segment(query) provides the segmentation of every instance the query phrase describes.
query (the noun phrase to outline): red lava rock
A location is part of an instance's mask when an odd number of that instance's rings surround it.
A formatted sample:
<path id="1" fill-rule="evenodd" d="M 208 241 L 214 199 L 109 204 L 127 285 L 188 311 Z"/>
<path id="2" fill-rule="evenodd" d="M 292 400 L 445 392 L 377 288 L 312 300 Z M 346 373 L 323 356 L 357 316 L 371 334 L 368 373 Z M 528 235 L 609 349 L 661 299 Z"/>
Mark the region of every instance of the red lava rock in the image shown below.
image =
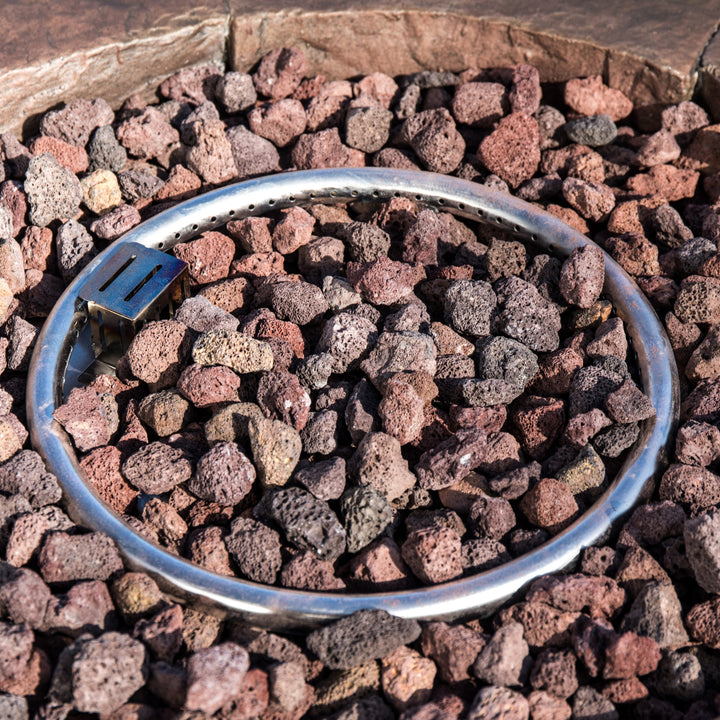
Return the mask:
<path id="1" fill-rule="evenodd" d="M 159 89 L 162 96 L 180 102 L 190 102 L 195 106 L 213 99 L 216 86 L 221 77 L 220 70 L 214 65 L 200 66 L 182 69 L 164 80 L 160 85 Z"/>
<path id="2" fill-rule="evenodd" d="M 531 396 L 520 401 L 511 412 L 511 421 L 518 431 L 520 442 L 525 452 L 533 459 L 543 459 L 562 431 L 565 425 L 565 402 L 559 399 L 535 397 Z"/>
<path id="3" fill-rule="evenodd" d="M 594 618 L 600 616 L 611 618 L 616 614 L 625 602 L 625 592 L 612 578 L 573 574 L 560 579 L 549 576 L 538 580 L 533 583 L 527 596 L 528 602 L 544 602 L 564 611 L 580 611 L 587 607 Z"/>
<path id="4" fill-rule="evenodd" d="M 401 445 L 409 442 L 416 438 L 421 431 L 424 420 L 424 402 L 412 386 L 399 380 L 391 380 L 386 385 L 383 399 L 378 407 L 378 414 L 382 420 L 384 432 L 398 439 Z"/>
<path id="5" fill-rule="evenodd" d="M 362 549 L 353 559 L 349 567 L 349 576 L 359 589 L 377 588 L 387 592 L 405 589 L 409 586 L 409 572 L 401 554 L 400 549 L 392 539 L 385 537 L 381 537 Z"/>
<path id="6" fill-rule="evenodd" d="M 468 523 L 474 534 L 478 537 L 488 537 L 494 539 L 500 539 L 515 527 L 516 519 L 511 505 L 506 499 L 487 496 L 481 496 L 472 503 L 468 512 Z"/>
<path id="7" fill-rule="evenodd" d="M 649 581 L 655 581 L 659 583 L 671 584 L 667 573 L 657 561 L 646 551 L 638 546 L 634 546 L 627 549 L 615 575 L 616 579 L 627 591 L 631 597 L 635 597 Z"/>
<path id="8" fill-rule="evenodd" d="M 100 218 L 92 222 L 89 229 L 93 233 L 103 240 L 115 240 L 136 225 L 140 223 L 141 219 L 139 211 L 135 208 L 129 205 L 121 204 Z"/>
<path id="9" fill-rule="evenodd" d="M 59 138 L 48 136 L 40 136 L 33 139 L 28 147 L 33 155 L 38 156 L 46 152 L 50 154 L 62 165 L 75 174 L 79 174 L 85 172 L 88 168 L 89 161 L 88 156 L 84 148 L 73 145 Z"/>
<path id="10" fill-rule="evenodd" d="M 316 219 L 301 207 L 293 207 L 283 212 L 281 220 L 276 225 L 272 233 L 273 246 L 276 251 L 284 255 L 294 252 L 311 240 Z"/>
<path id="11" fill-rule="evenodd" d="M 539 73 L 534 66 L 527 64 L 518 64 L 511 68 L 511 86 L 509 94 L 509 101 L 513 112 L 522 112 L 532 116 L 539 111 L 542 94 Z"/>
<path id="12" fill-rule="evenodd" d="M 189 357 L 192 347 L 192 335 L 185 324 L 172 320 L 162 320 L 155 322 L 151 322 L 144 326 L 131 342 L 126 355 L 131 372 L 139 379 L 149 384 L 157 389 L 174 385 Z"/>
<path id="13" fill-rule="evenodd" d="M 190 170 L 198 174 L 206 183 L 215 184 L 226 182 L 238 176 L 238 169 L 234 157 L 234 148 L 230 139 L 226 137 L 223 122 L 201 124 L 196 131 L 195 142 L 186 153 L 185 160 Z"/>
<path id="14" fill-rule="evenodd" d="M 173 249 L 174 255 L 188 264 L 189 274 L 192 281 L 197 284 L 205 284 L 227 277 L 235 251 L 235 245 L 232 239 L 222 233 L 214 231 L 209 231 L 201 235 L 198 239 L 176 245 Z"/>
<path id="15" fill-rule="evenodd" d="M 578 505 L 570 489 L 567 485 L 552 478 L 545 478 L 540 481 L 524 495 L 520 502 L 520 509 L 526 517 L 533 525 L 556 532 L 564 528 L 574 520 L 578 510 Z"/>
<path id="16" fill-rule="evenodd" d="M 675 454 L 678 461 L 683 464 L 706 467 L 712 463 L 720 457 L 720 430 L 714 425 L 708 423 L 689 420 L 678 429 L 675 441 Z"/>
<path id="17" fill-rule="evenodd" d="M 606 682 L 602 690 L 602 694 L 612 702 L 617 704 L 632 703 L 636 703 L 648 696 L 648 688 L 636 677 L 625 679 Z"/>
<path id="18" fill-rule="evenodd" d="M 154 442 L 144 446 L 125 460 L 121 469 L 124 476 L 132 485 L 150 494 L 157 494 L 170 491 L 177 485 L 189 479 L 192 474 L 192 466 L 180 449 L 172 447 L 162 442 Z"/>
<path id="19" fill-rule="evenodd" d="M 661 499 L 685 503 L 692 503 L 704 507 L 710 507 L 720 502 L 720 476 L 702 467 L 679 464 L 672 464 L 662 476 L 658 492 Z"/>
<path id="20" fill-rule="evenodd" d="M 423 653 L 435 661 L 441 678 L 448 683 L 462 682 L 470 677 L 470 671 L 479 654 L 486 645 L 486 640 L 483 635 L 464 625 L 449 625 L 443 622 L 432 622 L 424 625 L 421 642 Z"/>
<path id="21" fill-rule="evenodd" d="M 651 275 L 660 273 L 660 267 L 658 263 L 658 252 L 657 247 L 649 242 L 642 234 L 626 234 L 618 238 L 612 237 L 607 240 L 606 249 L 613 259 L 617 262 L 630 274 L 634 276 L 641 275 Z"/>
<path id="22" fill-rule="evenodd" d="M 139 620 L 133 630 L 133 636 L 142 641 L 152 652 L 159 659 L 171 662 L 179 651 L 182 641 L 182 628 L 183 616 L 182 609 L 179 605 L 173 604 L 163 609 L 152 617 Z"/>
<path id="23" fill-rule="evenodd" d="M 430 699 L 436 674 L 436 668 L 432 660 L 424 658 L 415 651 L 403 646 L 394 651 L 382 659 L 382 666 L 381 679 L 384 694 L 395 709 L 401 712 L 409 707 L 424 703 Z"/>
<path id="24" fill-rule="evenodd" d="M 234 402 L 239 399 L 238 393 L 241 383 L 240 377 L 229 368 L 221 366 L 204 367 L 199 365 L 193 364 L 184 369 L 177 382 L 177 389 L 198 408 L 211 406 L 217 403 L 226 402 Z"/>
<path id="25" fill-rule="evenodd" d="M 676 202 L 683 199 L 693 197 L 701 174 L 695 170 L 678 168 L 673 165 L 656 165 L 650 169 L 648 173 L 635 175 L 627 180 L 626 189 L 634 195 L 645 195 L 654 196 L 667 202 Z"/>
<path id="26" fill-rule="evenodd" d="M 469 82 L 457 87 L 451 103 L 451 110 L 457 122 L 478 127 L 489 128 L 506 114 L 508 105 L 507 91 L 503 85 L 499 83 Z"/>
<path id="27" fill-rule="evenodd" d="M 520 184 L 534 175 L 540 162 L 539 129 L 535 119 L 521 112 L 514 112 L 501 120 L 496 129 L 481 142 L 478 151 L 478 159 L 493 173 L 499 176 L 513 188 L 517 188 Z"/>
<path id="28" fill-rule="evenodd" d="M 465 142 L 456 127 L 453 118 L 446 108 L 424 110 L 407 119 L 402 127 L 401 134 L 403 138 L 411 147 L 426 168 L 432 172 L 438 172 L 449 173 L 456 169 L 463 157 L 465 150 Z"/>
<path id="29" fill-rule="evenodd" d="M 338 129 L 334 127 L 314 133 L 306 133 L 299 136 L 292 151 L 292 161 L 296 168 L 301 170 L 318 169 L 337 167 L 364 167 L 364 153 L 349 148 L 342 143 Z"/>
<path id="30" fill-rule="evenodd" d="M 533 690 L 527 697 L 531 717 L 535 720 L 569 720 L 572 714 L 572 709 L 566 700 L 557 697 L 543 690 Z"/>
<path id="31" fill-rule="evenodd" d="M 114 120 L 114 114 L 107 102 L 100 98 L 90 100 L 76 99 L 61 109 L 46 113 L 41 120 L 40 129 L 41 135 L 55 137 L 80 148 L 84 147 L 87 143 L 93 130 L 101 126 L 112 124 Z"/>
<path id="32" fill-rule="evenodd" d="M 600 75 L 596 75 L 581 79 L 571 79 L 565 84 L 564 99 L 567 105 L 572 109 L 582 115 L 589 116 L 600 114 L 607 114 L 616 122 L 628 116 L 633 108 L 632 103 L 621 91 L 605 86 Z"/>
<path id="33" fill-rule="evenodd" d="M 81 712 L 99 712 L 107 715 L 117 710 L 145 683 L 147 676 L 145 647 L 141 643 L 121 633 L 109 632 L 96 639 L 89 640 L 80 645 L 71 661 L 72 685 L 72 704 Z"/>
<path id="34" fill-rule="evenodd" d="M 488 460 L 488 435 L 484 432 L 475 428 L 470 428 L 463 430 L 459 430 L 455 434 L 423 454 L 415 468 L 420 485 L 425 489 L 439 490 L 454 485 L 484 461 Z"/>
<path id="35" fill-rule="evenodd" d="M 655 411 L 650 400 L 637 387 L 632 380 L 628 379 L 619 388 L 608 395 L 605 400 L 605 406 L 608 416 L 616 422 L 625 424 L 644 420 L 655 415 Z"/>
<path id="36" fill-rule="evenodd" d="M 307 118 L 305 110 L 301 102 L 295 99 L 287 98 L 253 108 L 248 114 L 248 124 L 253 133 L 269 140 L 278 147 L 285 147 L 298 137 L 306 130 Z"/>
<path id="37" fill-rule="evenodd" d="M 164 117 L 161 112 L 151 107 L 147 107 L 140 115 L 132 116 L 120 123 L 116 130 L 117 138 L 131 156 L 146 160 L 163 158 L 167 155 L 174 144 L 179 142 L 179 134 Z"/>
<path id="38" fill-rule="evenodd" d="M 352 95 L 352 86 L 350 82 L 343 80 L 323 82 L 308 104 L 307 111 L 307 125 L 309 131 L 314 132 L 327 129 L 334 126 L 341 125 Z"/>
<path id="39" fill-rule="evenodd" d="M 411 532 L 403 544 L 401 550 L 403 558 L 415 575 L 423 582 L 427 584 L 434 584 L 447 581 L 463 575 L 460 554 L 461 541 L 457 533 L 448 528 L 438 527 L 431 527 Z"/>
<path id="40" fill-rule="evenodd" d="M 608 426 L 612 425 L 612 421 L 598 408 L 594 408 L 588 412 L 576 415 L 569 420 L 565 428 L 563 438 L 575 447 L 579 449 L 585 446 L 599 431 Z"/>
<path id="41" fill-rule="evenodd" d="M 663 129 L 646 138 L 639 149 L 637 156 L 638 163 L 647 167 L 651 167 L 656 165 L 672 163 L 680 157 L 681 150 L 672 133 Z"/>
<path id="42" fill-rule="evenodd" d="M 106 580 L 114 573 L 123 569 L 122 561 L 112 540 L 101 532 L 72 536 L 62 531 L 48 535 L 40 553 L 38 563 L 42 577 L 48 583 L 62 583 L 80 580 Z"/>
<path id="43" fill-rule="evenodd" d="M 619 358 L 624 361 L 626 357 L 628 344 L 623 322 L 620 318 L 614 317 L 600 323 L 595 332 L 595 337 L 586 347 L 586 353 L 589 357 L 594 358 L 611 356 Z"/>
<path id="44" fill-rule="evenodd" d="M 172 167 L 165 183 L 154 195 L 154 199 L 158 201 L 168 200 L 171 201 L 180 201 L 193 197 L 200 188 L 202 183 L 199 177 L 193 172 L 189 170 L 181 164 L 177 164 Z"/>
<path id="45" fill-rule="evenodd" d="M 341 579 L 336 577 L 333 564 L 321 559 L 311 551 L 299 553 L 283 566 L 280 577 L 280 584 L 284 587 L 325 592 L 346 589 L 345 582 Z"/>
<path id="46" fill-rule="evenodd" d="M 283 372 L 272 372 L 264 375 L 260 380 L 258 387 L 257 402 L 266 415 L 275 419 L 279 419 L 292 426 L 297 430 L 302 430 L 307 423 L 310 404 L 310 398 L 294 374 Z"/>
<path id="47" fill-rule="evenodd" d="M 582 356 L 571 348 L 562 348 L 547 354 L 539 358 L 539 366 L 538 371 L 528 386 L 529 390 L 536 394 L 554 396 L 567 393 L 570 388 L 570 383 L 574 374 L 583 364 Z"/>
<path id="48" fill-rule="evenodd" d="M 693 639 L 712 649 L 720 649 L 720 599 L 716 597 L 693 606 L 686 616 L 685 623 Z"/>
<path id="49" fill-rule="evenodd" d="M 544 650 L 537 658 L 530 675 L 530 684 L 536 690 L 545 690 L 558 697 L 567 698 L 575 693 L 579 685 L 576 670 L 576 658 L 570 650 Z"/>
<path id="50" fill-rule="evenodd" d="M 90 450 L 107 444 L 118 426 L 117 405 L 112 397 L 107 394 L 100 396 L 90 388 L 78 388 L 72 390 L 67 401 L 54 412 L 53 416 L 66 430 L 72 437 L 77 448 L 82 451 Z"/>
<path id="51" fill-rule="evenodd" d="M 560 277 L 559 288 L 565 300 L 582 308 L 589 308 L 599 299 L 604 283 L 604 256 L 601 250 L 593 245 L 575 249 L 563 264 Z"/>
<path id="52" fill-rule="evenodd" d="M 70 588 L 67 593 L 52 597 L 47 606 L 44 619 L 44 630 L 55 629 L 72 636 L 78 636 L 89 631 L 94 635 L 107 631 L 115 629 L 117 623 L 114 606 L 106 584 L 99 581 L 79 582 Z"/>
<path id="53" fill-rule="evenodd" d="M 615 205 L 615 197 L 611 189 L 605 184 L 594 182 L 589 182 L 572 177 L 568 177 L 563 182 L 563 195 L 568 204 L 584 218 L 595 221 L 600 221 L 608 215 Z"/>
<path id="54" fill-rule="evenodd" d="M 240 450 L 236 444 L 222 442 L 216 444 L 199 459 L 196 470 L 189 483 L 188 489 L 202 499 L 228 506 L 237 504 L 250 490 L 255 479 L 255 469 L 250 461 Z"/>
<path id="55" fill-rule="evenodd" d="M 5 609 L 5 616 L 16 625 L 25 624 L 34 630 L 44 627 L 47 604 L 53 600 L 50 590 L 37 573 L 25 568 L 16 569 L 7 564 L 2 564 L 1 569 L 3 581 L 0 587 L 0 599 Z"/>
<path id="56" fill-rule="evenodd" d="M 255 217 L 249 217 L 241 220 L 235 220 L 228 222 L 227 229 L 231 236 L 238 241 L 245 252 L 250 253 L 272 252 L 271 224 L 271 220 L 267 218 Z"/>
<path id="57" fill-rule="evenodd" d="M 264 96 L 275 100 L 287 97 L 296 90 L 307 71 L 307 61 L 301 49 L 294 47 L 276 49 L 264 56 L 256 72 L 253 76 L 255 87 L 258 93 Z"/>
<path id="58" fill-rule="evenodd" d="M 348 263 L 348 278 L 355 289 L 362 294 L 365 299 L 375 304 L 390 305 L 401 301 L 411 293 L 416 282 L 415 272 L 409 264 L 391 260 L 384 256 L 373 262 L 362 264 Z"/>
<path id="59" fill-rule="evenodd" d="M 656 669 L 661 657 L 660 649 L 657 644 L 652 638 L 639 636 L 632 632 L 628 632 L 621 635 L 614 641 L 609 644 L 605 652 L 605 663 L 602 676 L 607 679 L 626 679 L 634 676 L 647 674 Z"/>
<path id="60" fill-rule="evenodd" d="M 188 525 L 174 508 L 168 503 L 154 496 L 142 506 L 141 518 L 144 523 L 157 537 L 160 542 L 174 553 L 177 554 L 182 545 L 188 530 Z"/>
<path id="61" fill-rule="evenodd" d="M 528 702 L 524 696 L 518 692 L 506 688 L 489 686 L 480 690 L 474 698 L 468 717 L 490 717 L 499 715 L 514 720 L 523 720 L 529 716 L 529 707 Z"/>

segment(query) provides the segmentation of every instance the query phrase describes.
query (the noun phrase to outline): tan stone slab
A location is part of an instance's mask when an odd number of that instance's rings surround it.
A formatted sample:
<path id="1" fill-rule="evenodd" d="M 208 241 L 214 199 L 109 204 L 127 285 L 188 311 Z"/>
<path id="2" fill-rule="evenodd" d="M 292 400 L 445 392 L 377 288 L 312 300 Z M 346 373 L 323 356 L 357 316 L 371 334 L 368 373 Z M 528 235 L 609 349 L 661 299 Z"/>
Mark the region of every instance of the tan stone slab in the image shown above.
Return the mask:
<path id="1" fill-rule="evenodd" d="M 710 41 L 702 57 L 699 80 L 701 93 L 715 122 L 720 122 L 720 32 Z"/>
<path id="2" fill-rule="evenodd" d="M 223 65 L 229 18 L 221 2 L 201 4 L 186 0 L 165 0 L 146 2 L 127 0 L 122 3 L 68 0 L 50 4 L 43 1 L 32 0 L 15 3 L 4 3 L 0 17 L 0 35 L 3 39 L 0 56 L 0 131 L 22 132 L 21 121 L 27 118 L 25 135 L 32 131 L 34 116 L 64 101 L 80 98 L 103 97 L 116 108 L 129 94 L 138 92 L 150 98 L 160 80 L 183 66 L 209 62 Z"/>
<path id="3" fill-rule="evenodd" d="M 538 66 L 544 80 L 564 80 L 573 76 L 599 73 L 642 105 L 650 106 L 689 97 L 695 85 L 698 59 L 720 19 L 719 0 L 693 0 L 681 4 L 674 0 L 556 0 L 551 4 L 544 0 L 447 0 L 441 3 L 412 0 L 351 0 L 341 3 L 324 0 L 307 0 L 299 10 L 280 0 L 152 0 L 61 0 L 50 4 L 43 0 L 3 3 L 0 23 L 0 130 L 20 131 L 20 118 L 29 118 L 25 133 L 33 131 L 33 116 L 72 98 L 102 96 L 116 107 L 127 95 L 138 92 L 150 97 L 159 80 L 184 66 L 212 62 L 222 64 L 228 44 L 228 67 L 248 70 L 267 50 L 296 43 L 306 48 L 313 71 L 342 78 L 380 69 L 395 75 L 427 68 L 457 70 L 470 66 L 529 62 Z M 702 72 L 709 87 L 716 74 L 712 65 Z"/>
<path id="4" fill-rule="evenodd" d="M 245 0 L 230 0 L 233 14 L 229 62 L 233 68 L 248 70 L 267 50 L 292 43 L 302 45 L 310 58 L 312 70 L 329 76 L 346 77 L 376 69 L 392 73 L 404 73 L 427 69 L 459 70 L 465 67 L 524 62 L 537 65 L 544 81 L 561 81 L 577 75 L 602 74 L 608 83 L 624 91 L 641 107 L 672 102 L 691 96 L 697 78 L 696 62 L 720 19 L 720 6 L 716 0 L 695 0 L 687 4 L 671 0 L 643 0 L 636 2 L 604 2 L 600 0 L 557 0 L 551 4 L 543 0 L 452 0 L 441 5 L 442 11 L 431 10 L 441 4 L 410 2 L 406 0 L 390 4 L 350 1 L 337 10 L 337 4 L 324 0 L 311 0 L 302 10 L 283 8 L 265 2 L 261 13 Z"/>

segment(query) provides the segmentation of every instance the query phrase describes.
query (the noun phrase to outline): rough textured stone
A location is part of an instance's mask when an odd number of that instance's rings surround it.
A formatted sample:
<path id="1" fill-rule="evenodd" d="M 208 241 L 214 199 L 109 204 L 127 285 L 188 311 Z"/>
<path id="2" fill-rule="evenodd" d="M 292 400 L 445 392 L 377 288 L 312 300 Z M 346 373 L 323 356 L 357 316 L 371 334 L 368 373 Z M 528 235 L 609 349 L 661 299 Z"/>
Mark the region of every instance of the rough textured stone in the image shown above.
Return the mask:
<path id="1" fill-rule="evenodd" d="M 371 660 L 383 657 L 399 647 L 411 643 L 420 636 L 421 628 L 417 622 L 392 616 L 381 610 L 362 610 L 311 633 L 307 639 L 307 645 L 330 669 L 348 669 L 359 666 Z"/>

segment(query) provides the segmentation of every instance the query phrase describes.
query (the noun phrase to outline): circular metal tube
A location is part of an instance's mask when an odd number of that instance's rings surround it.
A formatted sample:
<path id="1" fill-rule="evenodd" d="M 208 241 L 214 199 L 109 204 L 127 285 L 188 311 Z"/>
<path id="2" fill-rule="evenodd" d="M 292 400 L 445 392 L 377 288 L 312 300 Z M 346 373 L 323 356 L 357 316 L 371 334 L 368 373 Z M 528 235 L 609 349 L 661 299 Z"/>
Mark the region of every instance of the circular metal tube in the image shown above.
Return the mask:
<path id="1" fill-rule="evenodd" d="M 183 203 L 144 222 L 96 257 L 69 286 L 47 319 L 37 341 L 28 376 L 27 409 L 33 444 L 63 485 L 68 511 L 75 520 L 113 537 L 132 567 L 152 575 L 170 594 L 239 616 L 247 622 L 275 629 L 304 628 L 366 608 L 379 608 L 406 618 L 449 620 L 471 614 L 489 614 L 536 577 L 567 568 L 584 548 L 604 539 L 618 519 L 652 492 L 655 472 L 664 464 L 666 447 L 678 414 L 679 388 L 676 364 L 664 330 L 647 299 L 620 266 L 605 255 L 605 292 L 610 296 L 618 316 L 625 322 L 637 359 L 643 387 L 655 407 L 656 417 L 644 422 L 639 437 L 610 487 L 581 518 L 542 546 L 503 565 L 471 577 L 421 589 L 390 593 L 344 594 L 288 590 L 217 575 L 159 548 L 129 528 L 96 494 L 84 480 L 70 440 L 52 416 L 61 401 L 68 358 L 86 319 L 76 308 L 78 287 L 123 243 L 132 241 L 163 250 L 226 222 L 295 205 L 386 199 L 400 196 L 511 232 L 550 252 L 565 255 L 592 242 L 556 218 L 523 201 L 458 178 L 423 172 L 365 168 L 295 172 L 256 179 L 228 186 Z"/>

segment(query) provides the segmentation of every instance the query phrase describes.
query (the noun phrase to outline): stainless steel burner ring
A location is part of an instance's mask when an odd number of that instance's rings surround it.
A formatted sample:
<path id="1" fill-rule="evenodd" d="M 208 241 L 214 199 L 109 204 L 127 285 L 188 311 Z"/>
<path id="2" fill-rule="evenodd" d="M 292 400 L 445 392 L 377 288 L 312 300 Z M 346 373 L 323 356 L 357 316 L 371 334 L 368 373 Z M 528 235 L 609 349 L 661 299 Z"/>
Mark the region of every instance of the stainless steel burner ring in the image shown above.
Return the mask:
<path id="1" fill-rule="evenodd" d="M 665 462 L 666 446 L 678 417 L 679 389 L 675 360 L 664 330 L 646 298 L 619 265 L 606 255 L 605 293 L 611 298 L 618 316 L 625 322 L 637 359 L 643 388 L 656 409 L 656 417 L 643 422 L 639 438 L 608 490 L 572 525 L 540 547 L 499 567 L 468 578 L 426 588 L 392 593 L 350 594 L 307 592 L 266 586 L 214 574 L 149 542 L 127 526 L 96 494 L 84 480 L 69 438 L 52 416 L 62 399 L 70 355 L 88 319 L 78 304 L 78 290 L 126 243 L 133 242 L 165 251 L 227 221 L 298 205 L 366 200 L 387 200 L 397 195 L 508 231 L 551 253 L 565 255 L 591 241 L 554 217 L 518 199 L 457 178 L 423 172 L 362 168 L 294 172 L 256 179 L 218 189 L 174 207 L 137 226 L 95 258 L 68 287 L 45 322 L 34 351 L 28 379 L 27 408 L 32 441 L 63 486 L 68 511 L 76 521 L 113 537 L 132 568 L 152 575 L 170 595 L 240 617 L 249 623 L 275 629 L 305 628 L 367 608 L 379 608 L 406 618 L 451 620 L 465 615 L 488 615 L 536 577 L 571 567 L 582 549 L 607 538 L 612 526 L 632 507 L 652 494 L 655 474 Z"/>

